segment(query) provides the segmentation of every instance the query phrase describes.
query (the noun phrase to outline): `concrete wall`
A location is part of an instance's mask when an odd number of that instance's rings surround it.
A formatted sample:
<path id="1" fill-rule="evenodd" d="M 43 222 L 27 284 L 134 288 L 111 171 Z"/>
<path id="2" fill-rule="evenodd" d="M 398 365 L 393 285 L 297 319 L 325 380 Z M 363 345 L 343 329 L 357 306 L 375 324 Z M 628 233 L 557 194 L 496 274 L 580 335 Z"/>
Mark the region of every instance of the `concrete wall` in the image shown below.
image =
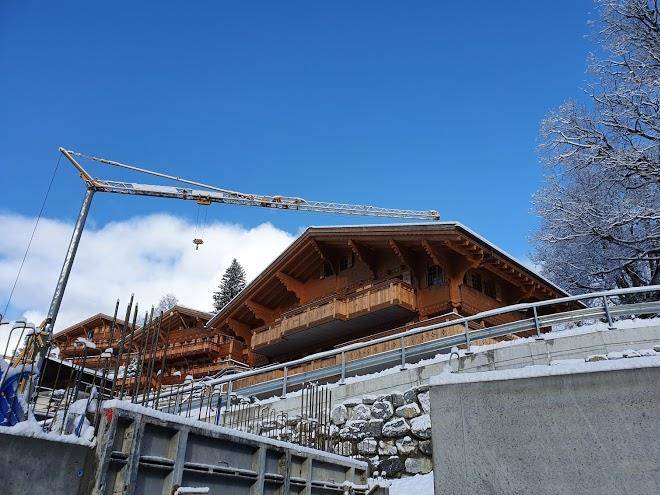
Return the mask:
<path id="1" fill-rule="evenodd" d="M 32 438 L 4 433 L 0 433 L 0 493 L 11 495 L 21 495 L 28 494 L 32 495 L 75 494 L 84 492 L 79 492 L 82 481 L 90 467 L 86 465 L 91 449 L 84 446 L 43 439 Z"/>
<path id="2" fill-rule="evenodd" d="M 630 348 L 637 349 L 651 348 L 660 343 L 660 326 L 647 326 L 598 331 L 573 336 L 568 333 L 545 334 L 544 340 L 536 341 L 527 338 L 523 343 L 477 353 L 460 358 L 460 369 L 464 372 L 475 372 L 488 370 L 516 368 L 536 364 L 547 364 L 552 361 L 575 358 L 583 358 L 590 355 L 625 350 Z M 349 399 L 359 400 L 365 395 L 382 395 L 397 391 L 403 392 L 411 388 L 423 385 L 428 385 L 430 377 L 439 374 L 446 365 L 446 361 L 421 366 L 412 366 L 408 369 L 362 381 L 334 387 L 332 391 L 332 403 L 337 404 Z M 275 399 L 268 405 L 273 411 L 286 412 L 290 415 L 300 414 L 301 397 L 293 395 L 283 399 Z M 640 324 L 635 322 L 619 322 L 619 326 Z"/>
<path id="3" fill-rule="evenodd" d="M 431 386 L 431 408 L 435 495 L 497 494 L 611 495 L 660 493 L 660 439 L 657 432 L 660 421 L 660 365 L 654 367 L 500 380 L 493 380 Z M 660 363 L 658 358 L 633 358 L 622 361 L 653 359 Z"/>

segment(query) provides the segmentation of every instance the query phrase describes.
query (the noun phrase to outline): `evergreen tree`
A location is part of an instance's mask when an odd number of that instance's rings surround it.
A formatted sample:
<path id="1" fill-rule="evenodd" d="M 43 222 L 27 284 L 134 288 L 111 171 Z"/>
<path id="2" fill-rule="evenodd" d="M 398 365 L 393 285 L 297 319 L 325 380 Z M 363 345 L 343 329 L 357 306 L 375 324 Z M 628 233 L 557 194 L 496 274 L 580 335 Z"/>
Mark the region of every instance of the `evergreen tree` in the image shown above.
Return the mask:
<path id="1" fill-rule="evenodd" d="M 221 280 L 217 291 L 213 293 L 213 305 L 215 310 L 219 311 L 225 306 L 240 292 L 245 288 L 246 284 L 244 269 L 236 259 L 233 259 L 232 263 L 225 272 Z"/>

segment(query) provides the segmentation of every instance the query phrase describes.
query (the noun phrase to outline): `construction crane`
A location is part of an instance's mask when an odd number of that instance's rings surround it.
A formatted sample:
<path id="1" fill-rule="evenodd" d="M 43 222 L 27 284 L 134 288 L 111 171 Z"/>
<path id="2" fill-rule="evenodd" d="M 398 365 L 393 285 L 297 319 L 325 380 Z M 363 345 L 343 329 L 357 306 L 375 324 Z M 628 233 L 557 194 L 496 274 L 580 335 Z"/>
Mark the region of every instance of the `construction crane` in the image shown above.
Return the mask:
<path id="1" fill-rule="evenodd" d="M 59 150 L 76 169 L 86 186 L 86 191 L 46 319 L 45 333 L 50 340 L 61 303 L 94 194 L 99 192 L 152 197 L 169 198 L 194 201 L 201 205 L 209 205 L 216 203 L 279 209 L 284 210 L 403 219 L 411 219 L 437 221 L 439 217 L 438 211 L 420 211 L 400 209 L 392 209 L 370 206 L 331 202 L 311 201 L 296 197 L 263 195 L 238 192 L 191 180 L 66 149 L 60 147 Z M 82 166 L 76 158 L 83 158 L 99 163 L 165 179 L 184 184 L 189 187 L 180 187 L 107 180 L 94 177 Z M 39 358 L 43 364 L 46 346 L 44 344 Z M 203 239 L 194 239 L 196 249 L 203 243 Z"/>

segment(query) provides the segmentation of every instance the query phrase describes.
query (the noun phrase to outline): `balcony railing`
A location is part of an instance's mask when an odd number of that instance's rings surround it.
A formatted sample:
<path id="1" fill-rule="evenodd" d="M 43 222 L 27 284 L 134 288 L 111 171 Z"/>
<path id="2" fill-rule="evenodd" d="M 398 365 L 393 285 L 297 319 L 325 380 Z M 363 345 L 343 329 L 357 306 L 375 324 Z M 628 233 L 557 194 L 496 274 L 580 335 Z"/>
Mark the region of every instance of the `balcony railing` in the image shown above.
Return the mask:
<path id="1" fill-rule="evenodd" d="M 256 331 L 252 339 L 253 349 L 280 339 L 284 336 L 332 320 L 345 320 L 363 315 L 369 312 L 396 305 L 411 310 L 416 310 L 416 296 L 413 288 L 399 279 L 381 282 L 377 284 L 364 286 L 350 293 L 339 295 L 333 295 L 300 307 L 285 313 L 272 325 Z"/>

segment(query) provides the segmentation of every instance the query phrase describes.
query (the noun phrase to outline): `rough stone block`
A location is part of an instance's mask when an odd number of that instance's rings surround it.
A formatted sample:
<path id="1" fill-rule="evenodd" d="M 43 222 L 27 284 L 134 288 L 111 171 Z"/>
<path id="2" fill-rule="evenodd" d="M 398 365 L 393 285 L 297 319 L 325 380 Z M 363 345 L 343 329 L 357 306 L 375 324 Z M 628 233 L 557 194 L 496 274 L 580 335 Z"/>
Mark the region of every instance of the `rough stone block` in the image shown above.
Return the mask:
<path id="1" fill-rule="evenodd" d="M 427 414 L 414 418 L 410 421 L 411 429 L 413 435 L 421 439 L 427 439 L 431 438 L 431 424 L 430 415 Z"/>
<path id="2" fill-rule="evenodd" d="M 418 446 L 418 441 L 414 439 L 409 436 L 404 437 L 396 440 L 395 445 L 396 443 L 397 451 L 403 456 L 408 456 L 413 454 L 417 452 Z"/>
<path id="3" fill-rule="evenodd" d="M 405 460 L 405 472 L 409 474 L 424 474 L 428 473 L 432 471 L 433 467 L 431 459 L 424 457 L 416 458 L 412 457 Z"/>
<path id="4" fill-rule="evenodd" d="M 339 404 L 334 406 L 331 410 L 330 414 L 330 418 L 333 424 L 338 425 L 342 425 L 347 422 L 348 416 L 348 411 L 346 406 L 342 404 Z"/>
<path id="5" fill-rule="evenodd" d="M 383 425 L 383 436 L 388 437 L 398 437 L 403 436 L 410 432 L 410 426 L 406 419 L 402 418 L 394 418 Z"/>
<path id="6" fill-rule="evenodd" d="M 380 440 L 378 446 L 378 455 L 384 455 L 388 456 L 397 455 L 398 451 L 394 440 Z"/>
<path id="7" fill-rule="evenodd" d="M 397 408 L 395 412 L 396 416 L 401 417 L 408 419 L 413 418 L 420 415 L 421 411 L 420 406 L 415 402 L 411 402 L 413 403 L 408 403 L 401 406 Z"/>
<path id="8" fill-rule="evenodd" d="M 405 467 L 404 461 L 398 456 L 391 456 L 387 458 L 380 461 L 378 465 L 378 470 L 385 476 L 390 478 L 394 477 L 400 473 L 404 471 Z"/>
<path id="9" fill-rule="evenodd" d="M 371 417 L 376 419 L 380 419 L 387 420 L 393 416 L 394 412 L 394 408 L 390 402 L 382 401 L 376 401 L 371 408 Z"/>
<path id="10" fill-rule="evenodd" d="M 371 417 L 371 412 L 370 407 L 364 404 L 357 404 L 352 410 L 350 415 L 352 420 L 369 420 Z"/>

